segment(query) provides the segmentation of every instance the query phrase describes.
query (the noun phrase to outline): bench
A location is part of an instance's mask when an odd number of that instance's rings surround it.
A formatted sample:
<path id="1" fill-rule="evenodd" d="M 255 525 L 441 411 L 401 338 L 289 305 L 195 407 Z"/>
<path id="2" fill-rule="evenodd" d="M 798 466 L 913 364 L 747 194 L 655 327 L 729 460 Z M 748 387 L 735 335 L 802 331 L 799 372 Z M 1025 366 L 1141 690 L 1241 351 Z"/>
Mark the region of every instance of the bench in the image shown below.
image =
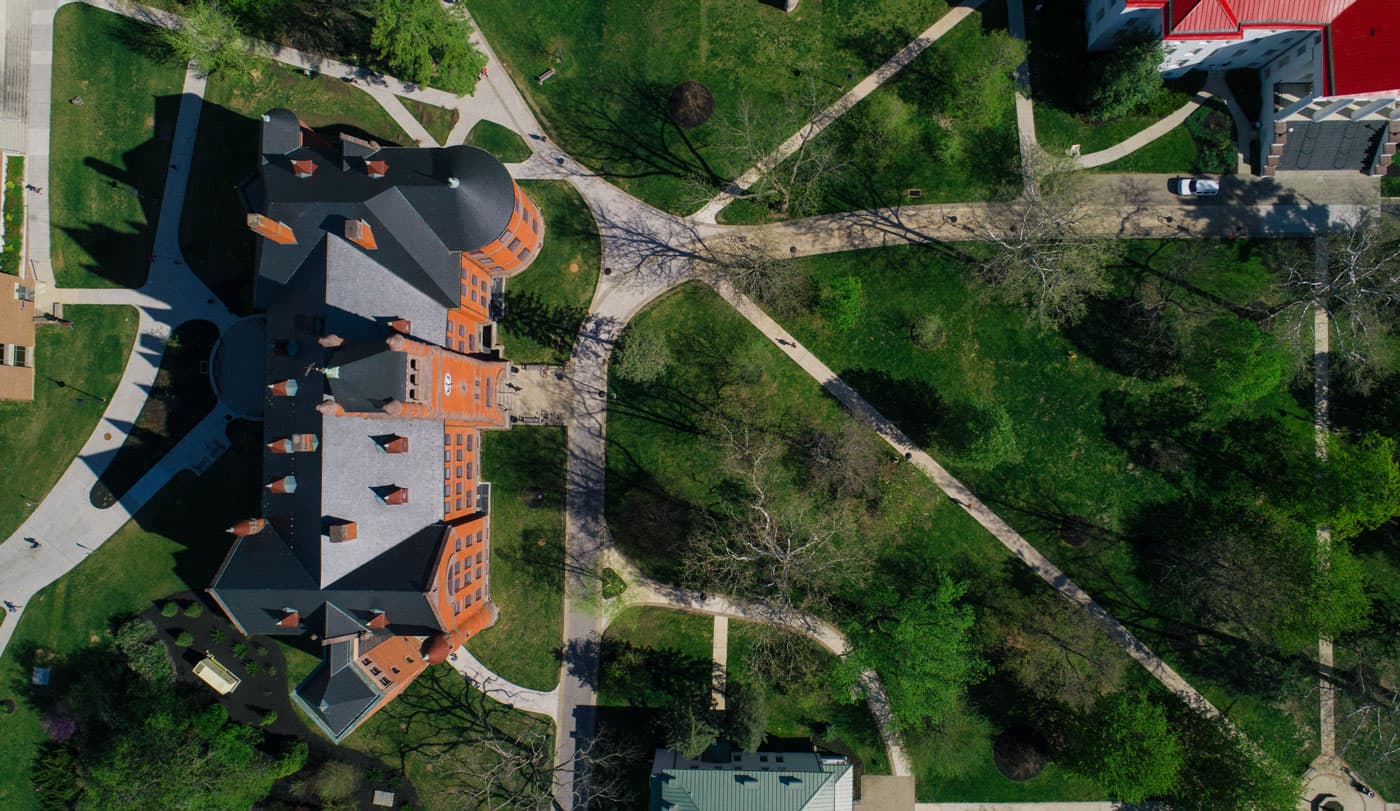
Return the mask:
<path id="1" fill-rule="evenodd" d="M 537 84 L 541 85 L 546 81 L 556 75 L 556 70 L 552 67 L 539 74 L 536 78 Z"/>

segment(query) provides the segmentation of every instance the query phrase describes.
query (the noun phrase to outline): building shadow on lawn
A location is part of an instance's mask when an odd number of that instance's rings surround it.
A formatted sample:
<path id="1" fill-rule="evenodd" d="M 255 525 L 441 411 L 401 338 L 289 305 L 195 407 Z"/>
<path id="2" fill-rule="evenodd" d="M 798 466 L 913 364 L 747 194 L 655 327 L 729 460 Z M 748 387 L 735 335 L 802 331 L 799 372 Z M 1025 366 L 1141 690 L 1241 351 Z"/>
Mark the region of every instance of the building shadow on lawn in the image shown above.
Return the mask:
<path id="1" fill-rule="evenodd" d="M 208 366 L 212 350 L 220 331 L 211 321 L 192 321 L 177 327 L 165 343 L 161 365 L 147 399 L 121 447 L 100 474 L 90 493 L 92 506 L 105 509 L 115 504 L 147 473 L 211 412 L 218 401 L 209 382 Z"/>
<path id="2" fill-rule="evenodd" d="M 122 287 L 139 288 L 145 283 L 154 248 L 154 241 L 170 158 L 171 143 L 182 95 L 155 97 L 152 113 L 154 137 L 122 154 L 120 165 L 112 165 L 90 156 L 81 161 L 86 170 L 70 178 L 52 172 L 51 183 L 74 183 L 96 189 L 97 210 L 86 213 L 93 219 L 83 220 L 83 212 L 64 209 L 61 203 L 53 207 L 53 225 L 80 249 L 82 256 L 70 258 L 60 255 L 60 264 L 80 263 L 82 270 Z M 140 205 L 141 221 L 112 221 L 109 206 L 101 201 L 124 200 L 134 196 Z"/>
<path id="3" fill-rule="evenodd" d="M 252 183 L 259 168 L 260 119 L 255 115 L 246 115 L 220 105 L 206 102 L 202 107 L 197 139 L 179 235 L 181 252 L 191 269 L 232 312 L 239 314 L 251 313 L 254 282 L 255 235 L 246 227 L 245 217 L 251 205 Z M 314 129 L 336 145 L 342 133 L 390 147 L 396 144 L 351 125 L 333 125 Z"/>

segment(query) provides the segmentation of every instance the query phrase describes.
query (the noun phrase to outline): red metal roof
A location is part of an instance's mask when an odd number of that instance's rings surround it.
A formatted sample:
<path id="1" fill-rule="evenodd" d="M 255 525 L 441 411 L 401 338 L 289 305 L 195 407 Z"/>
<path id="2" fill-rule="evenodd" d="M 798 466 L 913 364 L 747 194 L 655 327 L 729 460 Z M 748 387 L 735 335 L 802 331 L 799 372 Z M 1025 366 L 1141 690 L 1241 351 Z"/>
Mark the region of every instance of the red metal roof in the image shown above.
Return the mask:
<path id="1" fill-rule="evenodd" d="M 1204 34 L 1239 34 L 1245 27 L 1277 28 L 1320 27 L 1330 22 L 1358 0 L 1168 0 L 1166 22 L 1169 36 L 1182 37 Z"/>
<path id="2" fill-rule="evenodd" d="M 1327 74 L 1325 82 L 1327 95 L 1340 96 L 1373 94 L 1384 95 L 1400 95 L 1400 4 L 1392 0 L 1356 0 L 1333 20 L 1327 31 Z"/>

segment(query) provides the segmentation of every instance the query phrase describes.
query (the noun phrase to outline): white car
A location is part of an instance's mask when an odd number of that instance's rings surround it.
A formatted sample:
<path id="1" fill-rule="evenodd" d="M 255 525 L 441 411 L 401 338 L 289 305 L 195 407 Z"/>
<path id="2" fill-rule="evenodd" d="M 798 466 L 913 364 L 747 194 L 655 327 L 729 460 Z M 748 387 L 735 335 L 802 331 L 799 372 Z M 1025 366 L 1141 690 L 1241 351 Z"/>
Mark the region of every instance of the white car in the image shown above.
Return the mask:
<path id="1" fill-rule="evenodd" d="M 1220 190 L 1219 181 L 1210 178 L 1199 177 L 1195 178 L 1181 178 L 1176 181 L 1175 194 L 1184 197 L 1209 197 L 1217 195 Z"/>

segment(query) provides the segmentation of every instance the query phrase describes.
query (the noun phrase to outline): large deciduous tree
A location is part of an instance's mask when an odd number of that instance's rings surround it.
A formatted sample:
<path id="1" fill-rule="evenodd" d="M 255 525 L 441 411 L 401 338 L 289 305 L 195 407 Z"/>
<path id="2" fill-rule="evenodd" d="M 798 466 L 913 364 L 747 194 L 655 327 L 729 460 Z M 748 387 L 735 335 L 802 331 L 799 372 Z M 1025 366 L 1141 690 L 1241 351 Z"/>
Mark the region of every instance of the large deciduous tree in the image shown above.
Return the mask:
<path id="1" fill-rule="evenodd" d="M 809 83 L 804 94 L 788 96 L 785 108 L 775 112 L 762 109 L 746 96 L 740 98 L 732 115 L 717 122 L 718 138 L 722 150 L 728 153 L 736 164 L 756 169 L 758 180 L 739 196 L 762 204 L 784 215 L 810 214 L 820 202 L 823 189 L 846 168 L 849 159 L 841 155 L 830 137 L 824 138 L 810 125 L 806 125 L 794 136 L 796 145 L 785 158 L 774 151 L 787 135 L 777 128 L 782 122 L 815 120 L 824 115 L 816 88 Z"/>
<path id="2" fill-rule="evenodd" d="M 458 94 L 473 92 L 480 71 L 487 63 L 486 57 L 470 41 L 473 29 L 465 14 L 453 6 L 445 9 L 437 0 L 379 0 L 375 12 L 375 22 L 370 44 L 392 72 L 402 79 L 419 84 L 430 84 Z"/>
<path id="3" fill-rule="evenodd" d="M 179 58 L 186 61 L 194 61 L 203 73 L 210 74 L 220 70 L 232 70 L 247 66 L 249 58 L 248 45 L 236 22 L 217 2 L 200 2 L 187 9 L 176 28 L 160 29 L 160 37 L 167 47 Z"/>
<path id="4" fill-rule="evenodd" d="M 859 696 L 865 671 L 875 670 L 883 681 L 895 725 L 904 729 L 920 729 L 940 722 L 956 704 L 966 687 L 981 680 L 986 671 L 986 663 L 976 655 L 969 633 L 975 620 L 972 607 L 960 602 L 968 587 L 942 574 L 918 593 L 897 595 L 893 589 L 878 590 L 868 598 L 861 614 L 848 630 L 853 649 L 835 669 L 839 695 Z"/>
<path id="5" fill-rule="evenodd" d="M 974 228 L 990 242 L 993 250 L 981 265 L 982 276 L 1006 300 L 1031 306 L 1035 319 L 1046 326 L 1062 326 L 1083 317 L 1088 300 L 1109 290 L 1106 268 L 1115 254 L 1112 241 L 1088 235 L 1085 227 L 1093 214 L 1088 190 L 1081 172 L 1067 159 L 1035 151 L 1023 161 L 1023 194 L 1013 202 L 994 206 Z"/>
<path id="6" fill-rule="evenodd" d="M 1168 793 L 1176 786 L 1183 767 L 1184 756 L 1180 742 L 1168 723 L 1167 715 L 1162 707 L 1135 693 L 1116 693 L 1101 699 L 1090 714 L 1083 718 L 1070 743 L 1071 760 L 1077 770 L 1094 778 L 1115 799 L 1131 804 Z"/>
<path id="7" fill-rule="evenodd" d="M 1098 60 L 1095 72 L 1086 89 L 1086 111 L 1093 118 L 1103 120 L 1120 118 L 1129 114 L 1150 100 L 1162 86 L 1162 77 L 1159 68 L 1163 60 L 1163 53 L 1160 41 L 1155 37 L 1144 35 L 1125 42 Z"/>

